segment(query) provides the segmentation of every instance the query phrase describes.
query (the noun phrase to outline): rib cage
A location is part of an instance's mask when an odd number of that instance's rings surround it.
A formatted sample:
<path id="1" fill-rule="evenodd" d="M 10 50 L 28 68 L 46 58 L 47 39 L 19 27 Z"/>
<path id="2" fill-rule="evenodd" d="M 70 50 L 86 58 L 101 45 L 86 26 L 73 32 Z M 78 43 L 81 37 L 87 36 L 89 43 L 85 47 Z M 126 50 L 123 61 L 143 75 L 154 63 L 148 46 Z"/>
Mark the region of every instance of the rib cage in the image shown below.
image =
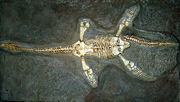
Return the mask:
<path id="1" fill-rule="evenodd" d="M 94 39 L 87 40 L 85 43 L 88 44 L 93 44 L 92 50 L 93 48 L 93 53 L 87 53 L 90 55 L 94 55 L 100 57 L 104 57 L 105 58 L 109 57 L 113 55 L 112 50 L 112 46 L 115 46 L 110 43 L 110 42 L 112 38 L 113 37 L 109 35 L 107 36 L 98 36 Z"/>
<path id="2" fill-rule="evenodd" d="M 112 56 L 112 54 L 111 46 L 113 46 L 110 44 L 110 40 L 111 40 L 109 36 L 104 36 L 106 37 L 97 37 L 96 42 L 97 40 L 96 45 L 97 43 L 96 47 L 98 48 L 97 50 L 97 54 L 100 58 L 101 56 L 104 57 Z"/>

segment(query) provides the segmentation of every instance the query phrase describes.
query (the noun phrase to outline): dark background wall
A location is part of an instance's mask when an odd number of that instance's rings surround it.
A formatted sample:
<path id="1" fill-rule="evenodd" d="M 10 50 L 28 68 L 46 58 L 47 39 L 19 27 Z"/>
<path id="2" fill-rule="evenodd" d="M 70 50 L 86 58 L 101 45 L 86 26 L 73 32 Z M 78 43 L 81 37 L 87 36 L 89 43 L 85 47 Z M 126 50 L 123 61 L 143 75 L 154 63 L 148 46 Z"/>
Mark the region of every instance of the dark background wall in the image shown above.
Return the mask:
<path id="1" fill-rule="evenodd" d="M 178 96 L 179 66 L 176 61 L 178 57 L 173 59 L 176 63 L 172 69 L 163 74 L 161 78 L 154 82 L 148 82 L 137 79 L 130 76 L 122 69 L 123 65 L 119 58 L 107 59 L 99 59 L 95 57 L 87 57 L 87 61 L 88 63 L 99 77 L 99 87 L 93 90 L 82 76 L 81 60 L 75 56 L 69 55 L 45 55 L 23 54 L 12 54 L 2 50 L 0 50 L 0 100 L 50 100 L 48 101 L 58 100 L 61 102 L 74 102 L 93 101 L 97 102 L 101 101 L 130 102 L 167 102 L 178 101 Z M 79 40 L 79 35 L 78 20 L 82 18 L 88 18 L 92 20 L 98 29 L 102 29 L 102 32 L 90 32 L 86 37 L 86 38 L 94 36 L 107 30 L 111 30 L 115 33 L 116 29 L 117 23 L 126 9 L 136 4 L 139 4 L 141 8 L 139 14 L 135 19 L 133 25 L 136 28 L 146 30 L 148 31 L 161 32 L 168 35 L 172 35 L 180 40 L 180 6 L 179 8 L 180 2 L 177 0 L 100 0 L 90 0 L 86 1 L 78 0 L 0 0 L 0 41 L 8 40 L 20 42 L 32 45 L 39 46 L 69 45 Z"/>

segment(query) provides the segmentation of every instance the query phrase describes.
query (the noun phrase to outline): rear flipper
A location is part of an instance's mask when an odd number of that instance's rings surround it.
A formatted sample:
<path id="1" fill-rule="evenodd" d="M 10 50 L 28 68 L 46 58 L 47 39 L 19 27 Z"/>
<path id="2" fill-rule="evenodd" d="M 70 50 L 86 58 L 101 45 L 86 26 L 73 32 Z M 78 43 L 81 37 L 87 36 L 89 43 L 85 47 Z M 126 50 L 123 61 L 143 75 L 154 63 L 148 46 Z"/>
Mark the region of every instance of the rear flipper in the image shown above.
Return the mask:
<path id="1" fill-rule="evenodd" d="M 84 73 L 85 76 L 89 84 L 94 88 L 96 88 L 98 85 L 98 77 L 93 71 L 86 63 L 84 56 L 81 56 L 82 66 Z"/>
<path id="2" fill-rule="evenodd" d="M 126 59 L 120 54 L 119 55 L 119 56 L 122 60 L 124 64 L 128 70 L 129 71 L 131 72 L 129 73 L 133 73 L 131 74 L 135 76 L 134 77 L 147 81 L 154 81 L 158 78 L 157 77 L 149 75 L 145 73 L 133 63 L 133 62 Z"/>

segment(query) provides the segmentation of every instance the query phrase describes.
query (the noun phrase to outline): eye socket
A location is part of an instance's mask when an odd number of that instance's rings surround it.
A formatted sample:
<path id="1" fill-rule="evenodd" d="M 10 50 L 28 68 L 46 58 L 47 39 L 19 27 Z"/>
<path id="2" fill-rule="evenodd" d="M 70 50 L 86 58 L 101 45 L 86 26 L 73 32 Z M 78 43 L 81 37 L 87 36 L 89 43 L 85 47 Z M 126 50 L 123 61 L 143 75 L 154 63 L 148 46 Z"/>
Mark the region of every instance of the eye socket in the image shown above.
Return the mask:
<path id="1" fill-rule="evenodd" d="M 93 49 L 94 52 L 97 52 L 97 49 Z"/>
<path id="2" fill-rule="evenodd" d="M 76 45 L 75 46 L 76 49 L 80 48 L 80 44 L 78 44 Z"/>
<path id="3" fill-rule="evenodd" d="M 90 25 L 88 21 L 81 21 L 80 25 L 83 27 L 87 27 L 87 29 Z"/>
<path id="4" fill-rule="evenodd" d="M 121 51 L 121 48 L 118 48 L 118 51 Z"/>
<path id="5" fill-rule="evenodd" d="M 118 44 L 123 45 L 124 45 L 124 41 L 123 41 L 119 39 L 117 41 Z"/>
<path id="6" fill-rule="evenodd" d="M 76 51 L 76 54 L 80 54 L 80 52 L 78 51 Z"/>
<path id="7" fill-rule="evenodd" d="M 83 22 L 83 26 L 86 26 L 86 22 Z"/>
<path id="8" fill-rule="evenodd" d="M 96 46 L 96 42 L 94 42 L 93 45 Z"/>
<path id="9" fill-rule="evenodd" d="M 118 38 L 117 42 L 120 43 L 120 40 Z"/>

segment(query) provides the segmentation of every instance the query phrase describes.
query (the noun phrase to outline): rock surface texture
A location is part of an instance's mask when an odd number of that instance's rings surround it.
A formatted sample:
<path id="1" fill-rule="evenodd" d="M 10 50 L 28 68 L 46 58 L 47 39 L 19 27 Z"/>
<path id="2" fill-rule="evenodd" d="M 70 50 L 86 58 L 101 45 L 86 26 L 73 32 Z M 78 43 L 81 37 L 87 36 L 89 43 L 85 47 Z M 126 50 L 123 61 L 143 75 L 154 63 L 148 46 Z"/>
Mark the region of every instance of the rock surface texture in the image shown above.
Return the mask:
<path id="1" fill-rule="evenodd" d="M 81 60 L 77 57 L 72 55 L 65 55 L 61 54 L 57 55 L 42 55 L 28 53 L 16 54 L 0 50 L 0 100 L 7 101 L 15 100 L 16 101 L 49 101 L 72 102 L 178 102 L 180 96 L 179 91 L 179 63 L 178 56 L 179 50 L 178 46 L 158 47 L 144 47 L 133 43 L 132 46 L 124 52 L 123 56 L 129 60 L 133 61 L 137 65 L 145 72 L 151 75 L 158 77 L 158 79 L 154 81 L 146 81 L 133 77 L 126 69 L 123 63 L 119 57 L 116 57 L 107 59 L 90 56 L 85 56 L 88 64 L 99 77 L 98 88 L 91 88 L 83 77 L 82 72 Z M 83 18 L 88 18 L 95 24 L 85 34 L 85 40 L 95 37 L 97 35 L 103 35 L 114 34 L 117 30 L 117 24 L 123 13 L 126 9 L 136 4 L 140 5 L 140 11 L 133 23 L 133 28 L 128 28 L 123 31 L 124 35 L 132 34 L 158 41 L 173 41 L 178 43 L 180 37 L 179 22 L 180 20 L 178 10 L 180 9 L 178 0 L 166 0 L 162 1 L 152 0 L 104 0 L 86 1 L 76 0 L 72 1 L 60 0 L 43 0 L 39 1 L 33 0 L 0 0 L 0 7 L 1 16 L 0 29 L 0 41 L 8 40 L 20 42 L 36 46 L 34 47 L 42 46 L 69 45 L 79 40 L 79 20 Z M 143 30 L 157 33 L 151 33 L 140 31 Z M 164 34 L 160 37 L 157 32 Z"/>

